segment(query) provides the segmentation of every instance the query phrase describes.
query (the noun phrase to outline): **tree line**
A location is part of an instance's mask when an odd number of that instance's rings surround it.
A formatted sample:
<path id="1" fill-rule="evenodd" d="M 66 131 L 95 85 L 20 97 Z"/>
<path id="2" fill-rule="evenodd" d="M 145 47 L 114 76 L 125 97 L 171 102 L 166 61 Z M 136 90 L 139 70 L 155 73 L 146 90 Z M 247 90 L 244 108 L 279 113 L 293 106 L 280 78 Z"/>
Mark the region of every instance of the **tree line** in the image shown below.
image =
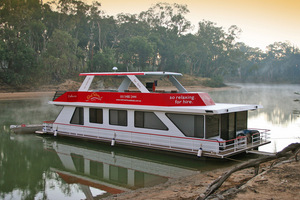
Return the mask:
<path id="1" fill-rule="evenodd" d="M 268 46 L 266 53 L 259 49 L 250 47 L 243 43 L 237 42 L 241 29 L 234 25 L 227 30 L 222 27 L 218 27 L 214 22 L 203 20 L 198 23 L 197 32 L 192 33 L 192 24 L 186 17 L 189 11 L 186 5 L 163 3 L 159 3 L 138 14 L 127 14 L 121 13 L 116 16 L 109 16 L 102 11 L 100 3 L 95 2 L 91 5 L 77 0 L 60 0 L 55 2 L 43 4 L 41 0 L 0 0 L 0 80 L 4 83 L 15 86 L 20 86 L 28 84 L 44 84 L 57 83 L 72 77 L 77 76 L 79 72 L 100 72 L 111 71 L 115 65 L 121 71 L 173 71 L 210 78 L 216 81 L 230 80 L 231 81 L 300 83 L 300 52 L 298 47 L 294 47 L 288 42 L 276 42 Z"/>

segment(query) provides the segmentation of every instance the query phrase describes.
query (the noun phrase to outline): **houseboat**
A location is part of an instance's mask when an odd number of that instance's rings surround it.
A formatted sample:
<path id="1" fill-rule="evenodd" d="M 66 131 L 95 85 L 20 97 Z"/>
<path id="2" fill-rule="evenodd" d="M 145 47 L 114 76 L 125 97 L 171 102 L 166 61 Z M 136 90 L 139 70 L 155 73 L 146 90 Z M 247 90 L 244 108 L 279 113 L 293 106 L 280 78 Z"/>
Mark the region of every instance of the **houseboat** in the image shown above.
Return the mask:
<path id="1" fill-rule="evenodd" d="M 110 142 L 112 146 L 119 144 L 191 154 L 199 156 L 222 158 L 254 149 L 271 142 L 267 141 L 268 130 L 248 128 L 248 111 L 256 110 L 263 107 L 259 105 L 229 104 L 215 103 L 208 93 L 202 92 L 188 92 L 176 78 L 183 74 L 171 72 L 112 72 L 110 73 L 81 73 L 85 78 L 78 91 L 57 92 L 50 104 L 64 107 L 54 122 L 44 122 L 43 133 L 52 133 L 56 136 L 65 136 Z M 107 76 L 121 80 L 117 89 L 113 90 L 101 90 L 90 86 L 95 78 L 107 78 Z M 158 90 L 157 86 L 161 80 L 168 80 L 175 87 L 170 91 Z M 100 86 L 102 82 L 96 81 Z M 141 80 L 147 80 L 146 84 Z"/>

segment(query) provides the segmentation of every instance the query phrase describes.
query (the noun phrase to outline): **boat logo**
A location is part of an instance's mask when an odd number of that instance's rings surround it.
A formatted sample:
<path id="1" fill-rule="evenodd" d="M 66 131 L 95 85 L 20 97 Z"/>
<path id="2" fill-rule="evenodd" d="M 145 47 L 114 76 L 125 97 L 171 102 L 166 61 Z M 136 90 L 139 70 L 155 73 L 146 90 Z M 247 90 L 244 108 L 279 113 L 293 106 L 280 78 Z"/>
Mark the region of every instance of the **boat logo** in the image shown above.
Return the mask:
<path id="1" fill-rule="evenodd" d="M 94 93 L 91 94 L 87 96 L 87 101 L 101 101 L 103 97 L 102 97 L 98 94 L 94 92 Z"/>

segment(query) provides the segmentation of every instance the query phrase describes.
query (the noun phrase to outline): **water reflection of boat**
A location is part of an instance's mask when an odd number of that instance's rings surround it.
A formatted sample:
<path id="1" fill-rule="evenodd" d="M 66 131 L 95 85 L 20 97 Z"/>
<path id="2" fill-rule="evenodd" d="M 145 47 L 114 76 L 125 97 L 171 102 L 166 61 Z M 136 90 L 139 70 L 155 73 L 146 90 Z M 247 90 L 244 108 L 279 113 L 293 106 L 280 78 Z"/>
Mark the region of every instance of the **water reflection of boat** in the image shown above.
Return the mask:
<path id="1" fill-rule="evenodd" d="M 260 129 L 248 130 L 248 111 L 255 110 L 263 106 L 257 105 L 233 104 L 215 103 L 207 93 L 201 92 L 188 92 L 175 77 L 182 74 L 171 72 L 118 72 L 114 73 L 83 73 L 79 75 L 86 77 L 78 91 L 66 92 L 57 92 L 50 103 L 64 107 L 54 122 L 46 124 L 44 131 L 57 135 L 105 141 L 118 144 L 122 144 L 183 153 L 202 156 L 222 158 L 242 153 L 269 143 L 267 139 L 267 130 Z M 107 77 L 107 76 L 124 78 L 117 90 L 109 90 L 89 89 L 95 77 Z M 172 83 L 175 89 L 170 91 L 157 90 L 157 80 L 165 79 Z M 156 76 L 155 80 L 144 85 L 137 77 L 152 77 Z M 130 90 L 130 85 L 134 85 L 138 90 Z"/>
<path id="2" fill-rule="evenodd" d="M 66 183 L 71 184 L 77 184 L 80 186 L 79 187 L 87 198 L 85 199 L 99 199 L 104 197 L 109 196 L 112 194 L 118 194 L 122 193 L 126 191 L 130 191 L 129 189 L 120 187 L 106 183 L 80 175 L 66 171 L 61 170 L 53 168 L 49 168 L 53 171 L 59 175 Z M 91 187 L 94 188 L 98 188 L 96 189 L 100 190 L 95 193 L 91 192 Z"/>
<path id="3" fill-rule="evenodd" d="M 52 170 L 68 183 L 75 183 L 80 184 L 80 186 L 85 195 L 91 196 L 90 187 L 97 188 L 100 190 L 105 191 L 106 194 L 102 194 L 100 195 L 116 194 L 143 187 L 152 186 L 156 185 L 156 184 L 165 182 L 170 178 L 177 178 L 181 176 L 188 175 L 195 173 L 195 170 L 177 166 L 171 164 L 159 162 L 155 162 L 150 159 L 130 156 L 123 153 L 121 154 L 106 149 L 88 149 L 84 147 L 72 145 L 55 141 L 49 142 L 51 141 L 46 140 L 44 148 L 48 150 L 55 151 L 63 164 L 63 169 L 52 168 Z"/>

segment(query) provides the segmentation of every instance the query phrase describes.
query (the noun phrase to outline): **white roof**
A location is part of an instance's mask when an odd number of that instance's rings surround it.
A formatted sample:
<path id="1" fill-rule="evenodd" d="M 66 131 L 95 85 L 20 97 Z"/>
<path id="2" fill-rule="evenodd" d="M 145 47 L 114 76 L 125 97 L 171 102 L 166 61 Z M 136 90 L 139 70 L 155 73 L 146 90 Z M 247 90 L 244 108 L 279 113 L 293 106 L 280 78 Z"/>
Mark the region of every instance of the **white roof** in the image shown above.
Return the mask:
<path id="1" fill-rule="evenodd" d="M 91 73 L 80 73 L 80 76 L 118 76 L 135 75 L 137 76 L 142 75 L 150 75 L 167 76 L 171 76 L 169 75 L 178 76 L 182 76 L 182 74 L 181 73 L 169 72 L 95 72 Z"/>

